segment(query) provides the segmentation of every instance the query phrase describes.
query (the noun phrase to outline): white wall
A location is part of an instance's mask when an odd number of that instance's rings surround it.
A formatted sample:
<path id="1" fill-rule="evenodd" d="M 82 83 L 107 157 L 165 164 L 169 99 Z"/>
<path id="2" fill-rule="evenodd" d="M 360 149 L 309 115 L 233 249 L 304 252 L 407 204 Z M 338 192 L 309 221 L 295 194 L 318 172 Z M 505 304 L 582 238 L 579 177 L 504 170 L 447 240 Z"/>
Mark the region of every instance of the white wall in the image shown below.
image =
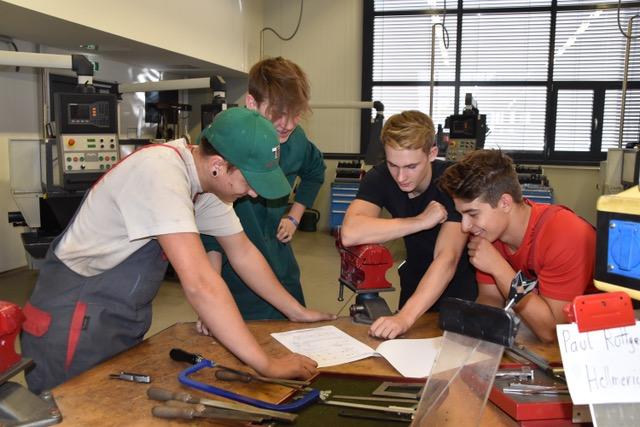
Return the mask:
<path id="1" fill-rule="evenodd" d="M 280 55 L 292 60 L 302 67 L 308 75 L 311 83 L 311 102 L 350 101 L 359 101 L 361 94 L 361 56 L 362 0 L 305 0 L 302 21 L 297 35 L 291 41 L 282 41 L 270 32 L 265 32 L 264 41 L 264 52 L 266 56 L 276 56 Z M 313 113 L 303 124 L 306 132 L 323 152 L 358 152 L 360 137 L 360 110 L 326 110 L 316 109 Z M 270 0 L 264 11 L 264 25 L 273 28 L 284 37 L 289 37 L 295 28 L 299 14 L 300 1 L 287 0 Z"/>
<path id="2" fill-rule="evenodd" d="M 362 0 L 305 0 L 302 21 L 297 35 L 291 41 L 282 41 L 270 32 L 266 32 L 264 38 L 264 56 L 282 56 L 294 61 L 307 73 L 310 81 L 312 102 L 359 101 L 361 97 Z M 360 110 L 316 109 L 302 124 L 310 139 L 324 152 L 358 153 L 360 141 Z M 300 1 L 286 0 L 269 0 L 264 12 L 264 25 L 273 28 L 284 37 L 289 37 L 295 28 L 299 14 Z M 329 225 L 330 184 L 334 180 L 337 161 L 326 161 L 327 167 L 324 184 L 320 191 L 313 207 L 321 212 L 320 229 L 327 230 Z"/>
<path id="3" fill-rule="evenodd" d="M 17 74 L 14 67 L 0 67 L 0 271 L 16 268 L 25 264 L 26 262 L 20 236 L 21 228 L 14 228 L 7 220 L 7 212 L 17 210 L 9 191 L 9 157 L 8 140 L 15 138 L 39 138 L 39 89 L 38 85 L 39 73 L 29 68 L 22 68 Z M 34 46 L 28 43 L 17 41 L 17 45 L 20 50 L 33 50 Z"/>
<path id="4" fill-rule="evenodd" d="M 596 207 L 597 200 L 600 195 L 599 182 L 599 167 L 582 167 L 560 166 L 543 166 L 544 175 L 549 179 L 550 186 L 554 189 L 554 194 L 555 202 L 569 207 L 592 224 L 595 225 L 597 216 Z"/>
<path id="5" fill-rule="evenodd" d="M 258 56 L 259 46 L 258 33 L 262 18 L 262 0 L 191 0 L 185 1 L 161 0 L 112 0 L 108 1 L 84 0 L 7 0 L 12 4 L 133 40 L 179 53 L 240 71 L 246 71 Z"/>

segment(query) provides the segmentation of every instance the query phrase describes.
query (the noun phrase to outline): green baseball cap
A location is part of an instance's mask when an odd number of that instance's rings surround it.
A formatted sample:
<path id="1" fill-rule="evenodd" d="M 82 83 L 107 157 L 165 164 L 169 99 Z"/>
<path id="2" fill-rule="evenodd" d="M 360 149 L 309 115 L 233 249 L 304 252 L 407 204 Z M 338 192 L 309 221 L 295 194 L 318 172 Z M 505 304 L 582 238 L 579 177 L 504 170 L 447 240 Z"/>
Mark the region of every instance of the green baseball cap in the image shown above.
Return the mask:
<path id="1" fill-rule="evenodd" d="M 201 137 L 205 138 L 226 160 L 239 169 L 251 187 L 261 196 L 267 199 L 277 199 L 290 194 L 291 188 L 284 174 L 279 166 L 280 146 L 278 135 L 271 122 L 255 111 L 240 107 L 228 109 L 218 114 L 213 121 L 202 133 Z"/>

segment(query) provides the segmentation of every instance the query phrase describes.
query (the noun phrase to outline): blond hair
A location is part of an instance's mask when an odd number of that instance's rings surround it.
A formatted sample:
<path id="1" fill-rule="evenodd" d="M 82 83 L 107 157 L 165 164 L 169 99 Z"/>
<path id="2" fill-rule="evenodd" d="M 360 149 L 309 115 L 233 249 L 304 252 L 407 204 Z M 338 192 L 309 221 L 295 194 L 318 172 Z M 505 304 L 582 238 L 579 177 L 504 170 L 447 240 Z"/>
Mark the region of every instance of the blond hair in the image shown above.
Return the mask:
<path id="1" fill-rule="evenodd" d="M 432 119 L 427 115 L 419 111 L 413 110 L 408 110 L 389 117 L 384 126 L 381 135 L 382 144 L 394 149 L 409 149 L 411 150 L 420 149 L 428 153 L 435 141 L 435 132 Z"/>

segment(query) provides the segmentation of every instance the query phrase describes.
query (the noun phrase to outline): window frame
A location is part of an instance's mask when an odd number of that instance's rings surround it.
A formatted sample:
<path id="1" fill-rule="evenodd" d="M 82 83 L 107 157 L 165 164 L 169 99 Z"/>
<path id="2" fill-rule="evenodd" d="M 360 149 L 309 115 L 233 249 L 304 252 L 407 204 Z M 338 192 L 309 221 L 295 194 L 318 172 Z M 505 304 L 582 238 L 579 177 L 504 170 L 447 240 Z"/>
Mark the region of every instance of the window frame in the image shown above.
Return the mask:
<path id="1" fill-rule="evenodd" d="M 460 111 L 460 87 L 465 86 L 546 86 L 545 122 L 543 148 L 542 152 L 521 150 L 506 151 L 519 163 L 554 164 L 569 165 L 596 165 L 606 158 L 606 152 L 601 151 L 605 96 L 607 90 L 622 90 L 622 81 L 577 81 L 553 80 L 557 13 L 565 11 L 585 11 L 599 9 L 617 9 L 617 1 L 612 1 L 593 4 L 558 5 L 556 0 L 551 0 L 551 6 L 509 7 L 478 7 L 463 9 L 463 0 L 457 0 L 457 9 L 447 8 L 447 16 L 456 15 L 456 44 L 449 47 L 455 49 L 455 81 L 435 81 L 434 86 L 454 86 L 454 111 Z M 549 29 L 548 64 L 546 81 L 477 81 L 461 80 L 462 28 L 465 14 L 479 14 L 537 12 L 551 12 Z M 558 90 L 587 89 L 594 91 L 591 127 L 591 143 L 588 151 L 555 151 Z M 373 81 L 374 20 L 376 16 L 432 14 L 444 14 L 444 9 L 389 11 L 374 12 L 374 0 L 363 0 L 362 100 L 372 100 L 373 86 L 419 86 L 428 90 L 430 81 Z M 370 110 L 363 110 L 361 114 L 361 130 L 360 153 L 365 153 L 369 137 Z M 640 1 L 622 2 L 622 8 L 640 8 Z M 640 90 L 640 81 L 627 81 L 627 90 Z M 631 41 L 633 51 L 633 43 L 640 44 L 640 38 Z M 640 36 L 637 30 L 633 37 Z M 598 123 L 599 127 L 594 127 L 594 123 Z M 625 21 L 620 21 L 623 26 Z"/>

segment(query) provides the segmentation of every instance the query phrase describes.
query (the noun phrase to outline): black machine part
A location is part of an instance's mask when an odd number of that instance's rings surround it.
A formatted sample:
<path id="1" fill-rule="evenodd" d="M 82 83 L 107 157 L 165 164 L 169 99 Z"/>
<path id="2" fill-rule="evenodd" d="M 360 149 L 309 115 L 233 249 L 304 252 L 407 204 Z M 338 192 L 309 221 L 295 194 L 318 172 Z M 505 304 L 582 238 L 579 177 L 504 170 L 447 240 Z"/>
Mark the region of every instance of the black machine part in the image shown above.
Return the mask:
<path id="1" fill-rule="evenodd" d="M 199 354 L 195 353 L 190 353 L 178 348 L 173 348 L 175 349 L 170 350 L 170 358 L 175 361 L 189 363 L 195 365 L 203 360 L 203 356 Z"/>
<path id="2" fill-rule="evenodd" d="M 365 164 L 370 165 L 376 165 L 385 159 L 384 149 L 380 137 L 381 131 L 383 126 L 384 116 L 383 114 L 384 110 L 384 106 L 381 102 L 377 101 L 373 103 L 376 110 L 376 114 L 371 123 L 369 131 L 369 138 L 365 153 Z"/>
<path id="3" fill-rule="evenodd" d="M 517 317 L 511 312 L 498 308 L 456 298 L 445 298 L 441 303 L 440 309 L 439 326 L 442 330 L 448 331 L 509 347 L 514 344 L 519 325 Z"/>
<path id="4" fill-rule="evenodd" d="M 20 211 L 11 211 L 9 212 L 8 213 L 8 222 L 14 226 L 15 227 L 23 227 L 27 226 L 26 220 L 25 219 L 23 215 Z"/>
<path id="5" fill-rule="evenodd" d="M 372 413 L 371 411 L 361 410 L 343 410 L 338 412 L 338 416 L 345 417 L 363 419 L 377 421 L 397 422 L 404 423 L 410 423 L 412 420 L 411 416 L 406 414 L 386 414 Z"/>
<path id="6" fill-rule="evenodd" d="M 362 293 L 357 295 L 355 304 L 350 307 L 350 315 L 355 323 L 371 324 L 378 318 L 384 316 L 391 316 L 392 314 L 385 300 L 376 293 Z"/>

